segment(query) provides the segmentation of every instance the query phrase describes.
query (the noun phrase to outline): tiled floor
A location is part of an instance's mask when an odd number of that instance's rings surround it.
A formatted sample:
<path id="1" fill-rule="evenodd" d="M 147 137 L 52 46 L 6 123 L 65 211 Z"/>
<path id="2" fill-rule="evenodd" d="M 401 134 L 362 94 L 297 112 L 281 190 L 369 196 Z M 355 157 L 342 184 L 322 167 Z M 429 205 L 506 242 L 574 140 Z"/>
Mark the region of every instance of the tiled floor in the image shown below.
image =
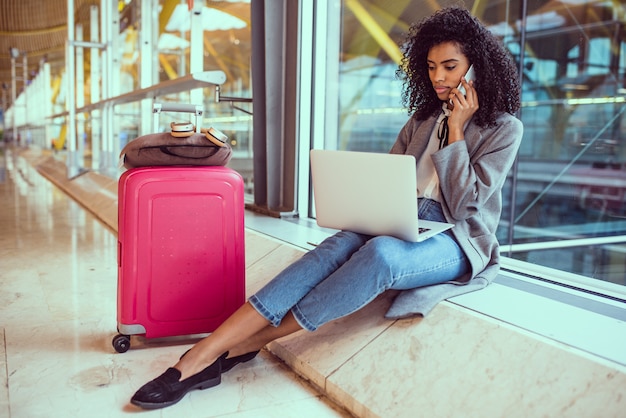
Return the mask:
<path id="1" fill-rule="evenodd" d="M 193 341 L 189 340 L 146 341 L 133 336 L 133 348 L 125 354 L 115 353 L 110 341 L 116 333 L 116 237 L 114 233 L 9 150 L 0 149 L 0 338 L 0 417 L 117 417 L 140 411 L 128 403 L 136 389 L 174 363 Z M 265 351 L 253 361 L 239 366 L 223 376 L 223 384 L 205 391 L 195 391 L 175 406 L 158 411 L 145 412 L 146 416 L 181 417 L 344 417 L 349 415 L 335 407 L 269 352 Z M 255 245 L 252 260 L 265 250 Z"/>
<path id="2" fill-rule="evenodd" d="M 521 418 L 538 416 L 624 418 L 626 375 L 625 364 L 571 343 L 566 338 L 552 338 L 553 326 L 536 333 L 536 322 L 553 322 L 559 333 L 568 329 L 623 352 L 623 331 L 623 322 L 614 317 L 589 319 L 589 315 L 575 314 L 563 303 L 539 303 L 496 283 L 487 289 L 439 304 L 427 317 L 389 321 L 383 317 L 394 295 L 389 291 L 352 315 L 332 321 L 314 333 L 301 332 L 270 343 L 259 359 L 239 366 L 225 376 L 222 386 L 191 394 L 175 406 L 147 415 L 198 417 L 229 416 L 271 417 L 348 416 L 324 401 L 329 398 L 356 416 L 366 418 L 442 417 Z M 0 375 L 5 381 L 0 390 L 0 417 L 99 416 L 118 416 L 138 411 L 127 403 L 135 389 L 175 361 L 192 341 L 145 342 L 134 340 L 132 350 L 120 355 L 111 349 L 111 339 L 115 333 L 116 238 L 116 182 L 91 171 L 69 181 L 63 159 L 30 150 L 7 160 L 7 168 L 0 167 L 0 286 L 0 329 L 4 334 L 4 371 Z M 291 230 L 295 223 L 274 219 L 268 231 L 269 218 L 246 213 L 246 286 L 248 296 L 300 255 L 308 243 L 318 242 L 318 235 Z M 291 369 L 312 383 L 319 393 L 295 376 Z M 526 320 L 521 323 L 510 316 L 518 311 Z M 35 171 L 34 167 L 63 190 L 57 189 Z M 67 197 L 67 193 L 90 210 L 86 211 Z"/>

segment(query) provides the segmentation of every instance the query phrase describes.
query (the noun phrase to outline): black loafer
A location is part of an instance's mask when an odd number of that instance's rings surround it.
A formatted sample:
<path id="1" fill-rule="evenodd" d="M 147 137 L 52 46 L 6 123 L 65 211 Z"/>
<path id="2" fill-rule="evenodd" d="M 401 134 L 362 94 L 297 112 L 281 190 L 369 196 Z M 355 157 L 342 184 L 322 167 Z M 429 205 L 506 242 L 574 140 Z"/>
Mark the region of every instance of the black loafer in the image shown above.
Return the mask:
<path id="1" fill-rule="evenodd" d="M 222 369 L 221 364 L 227 354 L 224 354 L 209 366 L 200 372 L 180 382 L 181 372 L 174 368 L 169 368 L 160 376 L 141 387 L 134 395 L 131 399 L 131 403 L 145 409 L 157 409 L 166 407 L 174 404 L 181 400 L 189 391 L 199 389 L 205 389 L 219 385 L 221 382 L 221 377 Z"/>
<path id="2" fill-rule="evenodd" d="M 222 374 L 230 370 L 237 365 L 251 360 L 258 354 L 260 350 L 255 351 L 244 354 L 230 358 L 225 358 L 221 360 L 222 366 Z M 228 352 L 225 354 L 228 355 Z"/>
<path id="3" fill-rule="evenodd" d="M 261 351 L 259 350 L 247 353 L 237 356 L 230 358 L 225 358 L 228 354 L 228 352 L 224 353 L 221 360 L 221 373 L 227 372 L 237 365 L 251 360 Z M 182 359 L 189 351 L 188 349 L 180 358 Z"/>

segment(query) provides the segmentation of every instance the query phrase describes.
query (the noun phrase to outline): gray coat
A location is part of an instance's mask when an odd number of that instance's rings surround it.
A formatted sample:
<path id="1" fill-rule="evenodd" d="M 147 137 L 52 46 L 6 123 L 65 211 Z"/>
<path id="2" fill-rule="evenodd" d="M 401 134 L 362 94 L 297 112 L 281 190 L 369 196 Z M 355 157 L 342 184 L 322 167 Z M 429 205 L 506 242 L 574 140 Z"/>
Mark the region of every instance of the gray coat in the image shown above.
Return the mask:
<path id="1" fill-rule="evenodd" d="M 455 225 L 452 232 L 471 264 L 471 273 L 452 282 L 403 291 L 397 296 L 387 314 L 387 318 L 400 318 L 415 315 L 425 316 L 436 304 L 447 298 L 483 288 L 495 278 L 499 271 L 499 245 L 495 234 L 500 218 L 502 207 L 501 189 L 515 158 L 522 138 L 523 128 L 521 121 L 507 113 L 499 115 L 496 127 L 482 128 L 470 121 L 465 131 L 464 141 L 457 141 L 431 155 L 439 178 L 443 211 L 448 222 Z M 401 130 L 390 153 L 414 155 L 418 159 L 425 151 L 436 121 L 434 116 L 423 121 L 411 118 Z"/>

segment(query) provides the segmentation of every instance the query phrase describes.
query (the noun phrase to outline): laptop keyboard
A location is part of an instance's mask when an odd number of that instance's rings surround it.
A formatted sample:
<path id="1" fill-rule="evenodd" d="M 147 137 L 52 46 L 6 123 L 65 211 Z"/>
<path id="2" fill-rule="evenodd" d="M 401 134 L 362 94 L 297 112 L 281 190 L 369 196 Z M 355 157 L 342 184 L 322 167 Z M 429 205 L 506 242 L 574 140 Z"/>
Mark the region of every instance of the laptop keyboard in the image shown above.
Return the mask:
<path id="1" fill-rule="evenodd" d="M 421 233 L 422 233 L 430 231 L 430 228 L 425 228 L 419 227 L 418 229 L 420 234 Z"/>

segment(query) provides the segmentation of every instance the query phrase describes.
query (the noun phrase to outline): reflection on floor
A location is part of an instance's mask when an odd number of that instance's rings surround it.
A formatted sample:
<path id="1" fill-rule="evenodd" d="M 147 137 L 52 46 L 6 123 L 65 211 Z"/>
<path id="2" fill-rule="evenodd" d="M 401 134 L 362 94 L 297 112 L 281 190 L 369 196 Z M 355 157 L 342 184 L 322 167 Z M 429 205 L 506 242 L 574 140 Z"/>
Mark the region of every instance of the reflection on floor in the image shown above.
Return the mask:
<path id="1" fill-rule="evenodd" d="M 194 342 L 188 339 L 150 342 L 134 337 L 131 350 L 123 354 L 116 353 L 110 343 L 116 328 L 116 235 L 22 160 L 10 155 L 12 151 L 0 150 L 0 190 L 0 338 L 0 417 L 117 417 L 139 410 L 128 403 L 137 388 L 169 367 Z M 269 352 L 264 351 L 253 361 L 241 365 L 224 375 L 221 386 L 204 391 L 195 391 L 174 406 L 160 411 L 147 412 L 145 416 L 184 417 L 344 417 L 349 415 L 335 407 Z"/>

